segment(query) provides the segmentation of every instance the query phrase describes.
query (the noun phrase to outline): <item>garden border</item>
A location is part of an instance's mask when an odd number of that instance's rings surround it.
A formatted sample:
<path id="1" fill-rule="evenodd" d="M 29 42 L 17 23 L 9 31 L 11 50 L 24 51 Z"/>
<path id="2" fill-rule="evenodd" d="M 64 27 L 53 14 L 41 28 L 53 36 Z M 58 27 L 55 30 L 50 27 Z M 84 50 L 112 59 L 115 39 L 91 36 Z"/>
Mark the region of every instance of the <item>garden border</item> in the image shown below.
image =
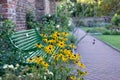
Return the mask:
<path id="1" fill-rule="evenodd" d="M 89 34 L 92 36 L 102 42 L 110 47 L 120 53 L 120 49 L 117 48 L 107 42 L 104 41 L 98 38 L 93 34 Z"/>

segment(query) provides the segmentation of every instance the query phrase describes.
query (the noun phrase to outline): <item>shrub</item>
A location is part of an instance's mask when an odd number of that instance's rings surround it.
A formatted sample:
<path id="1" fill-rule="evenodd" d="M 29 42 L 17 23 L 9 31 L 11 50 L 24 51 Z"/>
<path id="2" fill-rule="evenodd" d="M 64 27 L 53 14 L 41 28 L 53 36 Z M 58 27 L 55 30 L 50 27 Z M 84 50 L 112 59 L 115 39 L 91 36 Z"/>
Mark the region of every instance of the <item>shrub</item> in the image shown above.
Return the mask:
<path id="1" fill-rule="evenodd" d="M 9 39 L 10 35 L 14 33 L 14 28 L 16 27 L 14 23 L 10 20 L 6 20 L 3 22 L 3 26 L 0 27 L 1 28 L 0 33 L 0 75 L 4 75 L 2 73 L 3 71 L 1 67 L 2 66 L 4 65 L 2 64 L 13 64 L 18 63 L 20 58 L 19 59 L 19 55 L 17 51 L 11 44 L 10 40 Z"/>
<path id="2" fill-rule="evenodd" d="M 112 18 L 111 21 L 114 25 L 118 26 L 120 22 L 120 15 L 115 14 Z"/>
<path id="3" fill-rule="evenodd" d="M 77 72 L 81 71 L 85 76 L 86 72 L 82 71 L 82 68 L 85 68 L 85 65 L 84 64 L 80 62 L 80 56 L 79 54 L 75 54 L 72 52 L 72 48 L 73 49 L 77 47 L 73 45 L 73 41 L 71 44 L 71 40 L 69 43 L 69 33 L 67 32 L 60 32 L 54 31 L 51 35 L 43 34 L 40 35 L 43 36 L 43 42 L 39 44 L 36 44 L 36 45 L 40 51 L 40 53 L 31 58 L 29 58 L 26 60 L 30 63 L 35 63 L 38 68 L 39 71 L 37 72 L 42 76 L 41 79 L 41 80 L 45 80 L 43 78 L 44 78 L 43 76 L 45 75 L 45 71 L 43 70 L 47 70 L 46 69 L 50 71 L 51 71 L 51 74 L 52 72 L 54 76 L 51 76 L 50 80 L 66 80 L 68 76 L 69 76 L 73 75 L 76 79 L 80 77 L 81 78 L 85 77 L 83 76 L 82 75 L 78 73 L 74 74 L 71 74 L 73 70 L 77 71 Z M 71 65 L 78 66 L 77 70 L 69 66 Z M 43 53 L 47 56 L 42 57 L 41 55 L 40 57 L 41 53 Z M 46 80 L 48 80 L 48 76 L 46 76 L 47 79 Z M 36 70 L 32 71 L 35 72 L 36 72 Z M 79 77 L 76 76 L 79 75 Z"/>
<path id="4" fill-rule="evenodd" d="M 91 28 L 89 31 L 89 32 L 94 33 L 102 33 L 107 29 L 104 27 L 93 27 L 95 28 Z"/>
<path id="5" fill-rule="evenodd" d="M 110 30 L 106 30 L 101 34 L 106 35 L 110 35 L 111 33 L 111 31 Z"/>
<path id="6" fill-rule="evenodd" d="M 69 42 L 70 43 L 75 44 L 75 43 L 77 40 L 77 38 L 72 34 L 70 34 L 68 38 Z"/>
<path id="7" fill-rule="evenodd" d="M 75 54 L 71 50 L 77 47 L 70 43 L 69 42 L 68 38 L 69 34 L 68 32 L 57 32 L 56 31 L 51 34 L 51 35 L 44 34 L 40 34 L 43 38 L 43 39 L 42 43 L 38 44 L 36 42 L 35 46 L 38 47 L 39 53 L 39 54 L 34 55 L 26 60 L 31 65 L 27 66 L 21 66 L 9 65 L 7 64 L 3 66 L 5 73 L 2 78 L 4 80 L 9 80 L 7 79 L 14 80 L 47 80 L 66 80 L 70 79 L 70 80 L 74 79 L 76 80 L 81 79 L 79 80 L 84 80 L 84 76 L 85 76 L 87 72 L 82 70 L 86 67 L 81 61 L 81 57 L 79 53 Z M 41 53 L 44 53 L 45 55 L 46 56 L 41 56 Z M 71 66 L 76 66 L 79 68 L 75 68 Z M 77 73 L 72 74 L 74 70 Z"/>
<path id="8" fill-rule="evenodd" d="M 40 25 L 40 23 L 36 20 L 35 15 L 33 12 L 34 11 L 28 11 L 26 15 L 26 20 L 27 28 L 30 29 L 37 27 L 41 26 Z"/>
<path id="9" fill-rule="evenodd" d="M 45 15 L 42 16 L 41 21 L 41 26 L 45 26 L 40 28 L 41 32 L 42 33 L 46 33 L 50 34 L 56 30 L 61 31 L 72 31 L 73 29 L 72 23 L 72 19 L 70 18 L 70 14 L 68 10 L 66 5 L 65 4 L 59 5 L 57 7 L 57 13 L 56 14 L 52 14 L 51 16 L 51 14 Z"/>
<path id="10" fill-rule="evenodd" d="M 114 31 L 110 33 L 113 35 L 120 35 L 120 32 Z"/>
<path id="11" fill-rule="evenodd" d="M 78 20 L 76 23 L 77 27 L 84 26 L 84 22 L 82 20 Z"/>

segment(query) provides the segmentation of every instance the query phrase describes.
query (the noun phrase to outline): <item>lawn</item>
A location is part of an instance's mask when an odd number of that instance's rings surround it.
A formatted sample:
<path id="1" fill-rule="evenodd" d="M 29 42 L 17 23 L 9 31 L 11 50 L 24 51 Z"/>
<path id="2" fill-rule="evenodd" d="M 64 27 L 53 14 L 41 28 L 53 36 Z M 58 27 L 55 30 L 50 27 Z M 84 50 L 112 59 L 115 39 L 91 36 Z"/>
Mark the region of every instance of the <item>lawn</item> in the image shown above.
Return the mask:
<path id="1" fill-rule="evenodd" d="M 108 43 L 116 48 L 120 50 L 120 35 L 100 35 L 96 36 L 96 37 L 105 42 Z M 105 27 L 83 27 L 80 29 L 83 29 L 85 31 L 90 30 L 90 33 L 97 33 L 95 32 L 100 33 L 101 33 L 105 31 Z"/>
<path id="2" fill-rule="evenodd" d="M 120 35 L 99 35 L 101 36 L 96 36 L 103 41 L 108 43 L 117 48 L 120 50 Z"/>

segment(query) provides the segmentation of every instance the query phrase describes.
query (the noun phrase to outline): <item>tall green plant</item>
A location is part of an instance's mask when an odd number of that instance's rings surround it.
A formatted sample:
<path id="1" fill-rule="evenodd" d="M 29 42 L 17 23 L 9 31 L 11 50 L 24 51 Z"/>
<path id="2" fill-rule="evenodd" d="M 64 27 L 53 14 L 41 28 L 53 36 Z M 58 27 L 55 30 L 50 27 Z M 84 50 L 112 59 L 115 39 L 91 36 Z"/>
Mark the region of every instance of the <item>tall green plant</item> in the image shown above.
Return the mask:
<path id="1" fill-rule="evenodd" d="M 70 12 L 69 12 L 67 4 L 69 3 L 64 3 L 57 6 L 57 17 L 59 18 L 59 22 L 58 23 L 61 27 L 62 28 L 64 29 L 62 30 L 68 30 L 69 29 L 71 25 L 70 23 L 70 19 L 71 15 L 70 17 Z"/>
<path id="2" fill-rule="evenodd" d="M 11 20 L 6 20 L 3 22 L 3 26 L 0 26 L 0 72 L 1 74 L 0 75 L 2 75 L 2 71 L 1 73 L 2 69 L 1 66 L 4 64 L 13 64 L 18 63 L 19 58 L 17 53 L 13 46 L 12 46 L 10 41 L 9 38 L 11 35 L 12 34 L 14 33 L 15 25 Z"/>
<path id="3" fill-rule="evenodd" d="M 115 14 L 112 18 L 111 21 L 114 25 L 119 26 L 120 22 L 120 15 Z"/>
<path id="4" fill-rule="evenodd" d="M 39 25 L 40 25 L 38 21 L 36 20 L 35 15 L 33 11 L 28 11 L 26 15 L 26 20 L 27 28 L 30 29 L 37 27 L 39 27 Z"/>

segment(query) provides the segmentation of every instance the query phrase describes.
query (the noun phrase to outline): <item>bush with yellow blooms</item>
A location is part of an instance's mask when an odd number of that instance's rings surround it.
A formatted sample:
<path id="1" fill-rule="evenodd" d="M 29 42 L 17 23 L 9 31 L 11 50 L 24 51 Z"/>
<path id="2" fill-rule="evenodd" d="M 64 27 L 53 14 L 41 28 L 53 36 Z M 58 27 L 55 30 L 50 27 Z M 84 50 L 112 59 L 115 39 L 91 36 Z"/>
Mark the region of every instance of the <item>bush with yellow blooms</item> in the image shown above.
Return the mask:
<path id="1" fill-rule="evenodd" d="M 45 34 L 41 34 L 39 35 L 43 37 L 43 41 L 42 39 L 41 43 L 35 44 L 40 51 L 40 53 L 35 55 L 30 58 L 27 59 L 27 62 L 31 63 L 35 63 L 34 69 L 32 69 L 33 72 L 38 70 L 36 70 L 37 68 L 40 73 L 42 73 L 39 75 L 44 76 L 45 76 L 45 71 L 47 70 L 52 71 L 50 72 L 54 75 L 48 76 L 47 75 L 45 79 L 43 78 L 45 77 L 41 77 L 42 80 L 79 80 L 83 80 L 85 75 L 86 75 L 87 72 L 82 70 L 86 67 L 81 61 L 81 55 L 78 53 L 73 53 L 73 51 L 71 51 L 77 47 L 74 44 L 70 43 L 68 39 L 69 35 L 69 33 L 67 32 L 55 32 L 57 31 L 54 32 L 50 35 Z M 75 68 L 71 66 L 73 65 L 78 67 L 79 68 Z M 73 71 L 77 71 L 76 72 L 74 75 Z"/>

